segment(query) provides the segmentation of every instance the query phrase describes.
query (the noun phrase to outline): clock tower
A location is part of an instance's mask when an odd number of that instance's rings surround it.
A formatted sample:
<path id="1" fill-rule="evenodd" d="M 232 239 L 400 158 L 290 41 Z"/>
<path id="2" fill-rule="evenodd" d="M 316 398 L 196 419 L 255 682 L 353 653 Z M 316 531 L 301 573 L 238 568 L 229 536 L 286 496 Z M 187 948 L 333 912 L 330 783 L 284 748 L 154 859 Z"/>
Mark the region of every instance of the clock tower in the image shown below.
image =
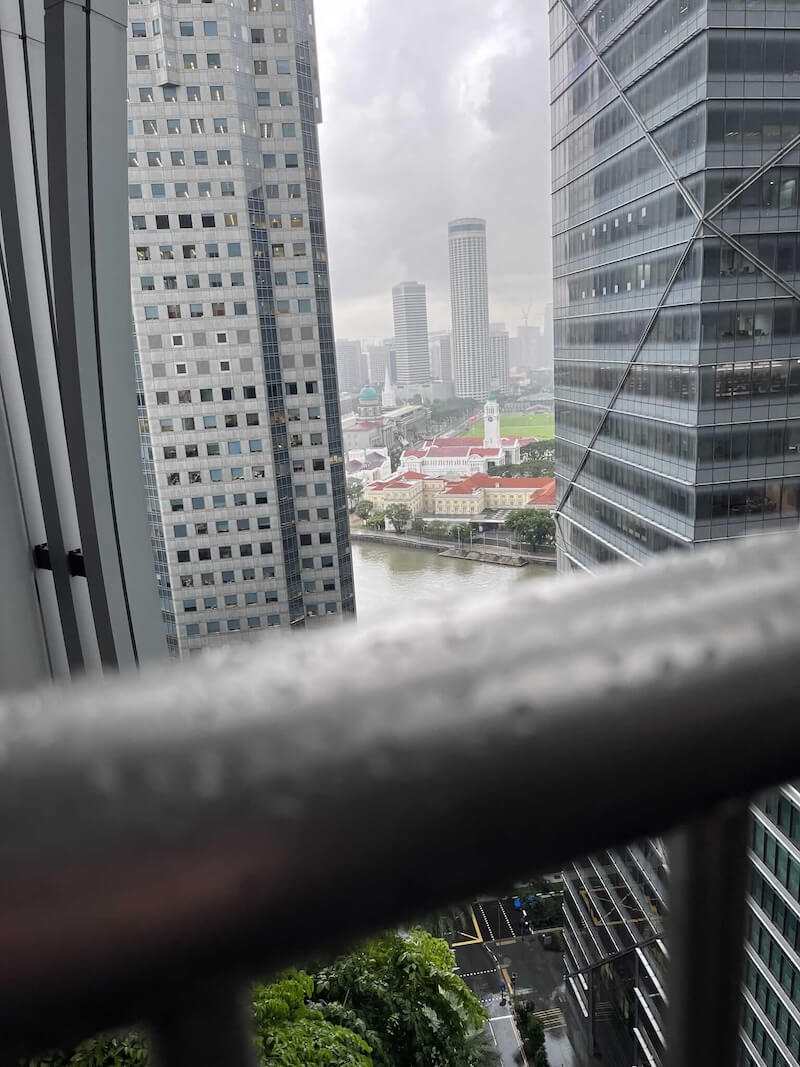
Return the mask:
<path id="1" fill-rule="evenodd" d="M 500 411 L 498 403 L 492 394 L 490 394 L 484 407 L 484 447 L 491 448 L 499 448 L 501 444 L 500 425 Z"/>

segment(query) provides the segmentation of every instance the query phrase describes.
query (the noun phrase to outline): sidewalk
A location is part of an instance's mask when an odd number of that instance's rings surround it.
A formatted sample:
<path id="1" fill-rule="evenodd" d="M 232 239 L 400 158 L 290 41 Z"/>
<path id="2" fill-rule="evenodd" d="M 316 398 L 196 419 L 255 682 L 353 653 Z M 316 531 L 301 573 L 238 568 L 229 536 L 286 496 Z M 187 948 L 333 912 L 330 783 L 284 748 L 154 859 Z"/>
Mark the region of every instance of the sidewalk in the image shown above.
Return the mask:
<path id="1" fill-rule="evenodd" d="M 445 552 L 449 552 L 461 550 L 467 559 L 470 552 L 491 554 L 504 559 L 519 558 L 529 562 L 556 567 L 556 558 L 554 554 L 546 553 L 535 553 L 525 549 L 519 549 L 475 540 L 472 544 L 445 539 L 430 538 L 420 535 L 395 534 L 389 531 L 376 531 L 350 527 L 351 539 Z"/>

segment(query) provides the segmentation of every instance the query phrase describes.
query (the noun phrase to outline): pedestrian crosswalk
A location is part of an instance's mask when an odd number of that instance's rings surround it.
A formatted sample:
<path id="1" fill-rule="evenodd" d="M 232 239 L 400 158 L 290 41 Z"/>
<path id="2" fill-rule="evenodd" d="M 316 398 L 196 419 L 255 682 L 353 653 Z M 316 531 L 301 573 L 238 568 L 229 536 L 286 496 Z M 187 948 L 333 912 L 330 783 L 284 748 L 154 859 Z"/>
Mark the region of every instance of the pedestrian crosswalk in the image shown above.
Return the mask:
<path id="1" fill-rule="evenodd" d="M 563 1028 L 566 1024 L 561 1008 L 552 1008 L 534 1012 L 535 1017 L 539 1019 L 545 1032 Z"/>

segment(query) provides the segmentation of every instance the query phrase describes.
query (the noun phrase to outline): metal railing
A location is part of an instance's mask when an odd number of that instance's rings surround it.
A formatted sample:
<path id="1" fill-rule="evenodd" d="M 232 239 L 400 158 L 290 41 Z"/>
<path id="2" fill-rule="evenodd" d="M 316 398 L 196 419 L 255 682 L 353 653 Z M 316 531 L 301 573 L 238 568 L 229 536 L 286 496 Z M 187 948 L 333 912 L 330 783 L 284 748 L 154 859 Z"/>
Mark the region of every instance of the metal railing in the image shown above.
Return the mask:
<path id="1" fill-rule="evenodd" d="M 738 1022 L 745 853 L 742 797 L 799 773 L 800 741 L 796 677 L 800 646 L 800 557 L 794 535 L 752 540 L 592 577 L 519 584 L 516 590 L 366 627 L 349 625 L 208 653 L 205 657 L 117 678 L 103 677 L 0 699 L 0 1045 L 6 1059 L 139 1018 L 151 1023 L 167 1063 L 246 1063 L 249 1049 L 235 991 L 241 982 L 481 889 L 556 866 L 577 855 L 692 823 L 672 852 L 670 1045 L 673 1065 L 731 1064 Z M 502 784 L 503 818 L 491 796 Z"/>

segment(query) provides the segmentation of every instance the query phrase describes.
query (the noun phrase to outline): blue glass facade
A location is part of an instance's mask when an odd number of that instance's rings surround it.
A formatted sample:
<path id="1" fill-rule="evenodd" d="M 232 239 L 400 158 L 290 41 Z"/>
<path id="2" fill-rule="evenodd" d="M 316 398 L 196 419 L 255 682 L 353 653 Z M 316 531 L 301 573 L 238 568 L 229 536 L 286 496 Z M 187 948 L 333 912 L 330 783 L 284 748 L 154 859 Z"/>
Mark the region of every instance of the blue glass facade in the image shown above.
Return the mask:
<path id="1" fill-rule="evenodd" d="M 550 6 L 556 443 L 560 569 L 589 569 L 613 561 L 644 562 L 661 551 L 798 525 L 800 508 L 800 4 L 791 0 L 604 0 Z M 580 862 L 566 874 L 566 961 L 577 1014 L 605 1062 L 654 1066 L 663 1054 L 660 932 L 666 897 L 668 858 L 656 841 Z M 753 808 L 753 872 L 743 1004 L 742 1063 L 773 1066 L 797 1062 L 800 978 L 796 932 L 800 915 L 795 818 L 800 818 L 800 794 L 788 786 Z"/>

